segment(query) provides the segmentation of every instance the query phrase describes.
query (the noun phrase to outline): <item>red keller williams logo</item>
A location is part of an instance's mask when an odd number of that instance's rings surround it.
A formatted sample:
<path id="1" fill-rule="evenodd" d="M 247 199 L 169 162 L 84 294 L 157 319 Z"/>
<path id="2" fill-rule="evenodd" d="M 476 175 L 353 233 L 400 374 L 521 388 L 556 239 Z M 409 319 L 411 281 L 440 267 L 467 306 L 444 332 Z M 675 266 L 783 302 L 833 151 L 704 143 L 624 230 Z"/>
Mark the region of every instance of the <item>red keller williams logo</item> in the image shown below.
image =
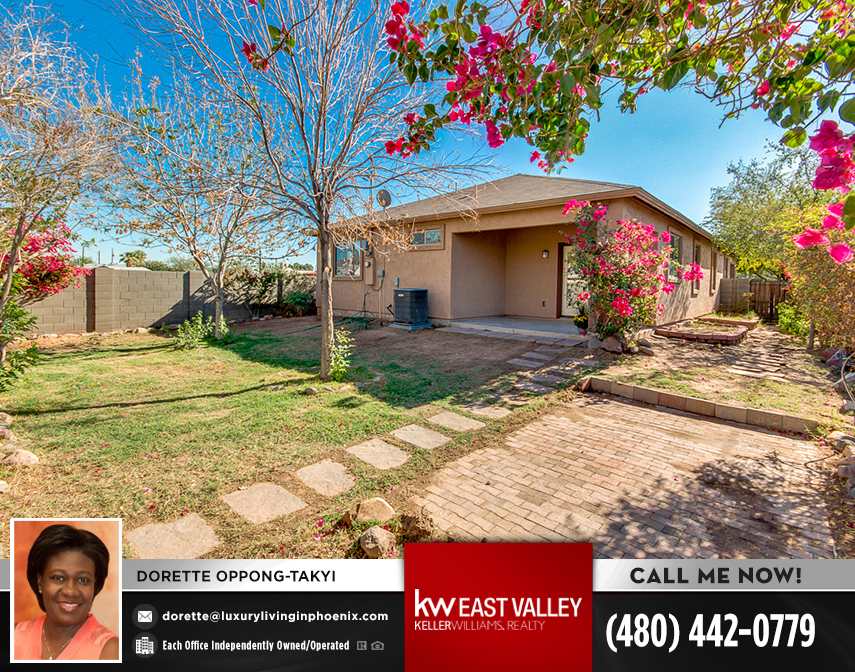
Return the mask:
<path id="1" fill-rule="evenodd" d="M 442 669 L 446 671 L 480 669 L 520 671 L 533 668 L 590 671 L 592 666 L 592 545 L 586 544 L 408 544 L 405 552 L 406 672 Z"/>

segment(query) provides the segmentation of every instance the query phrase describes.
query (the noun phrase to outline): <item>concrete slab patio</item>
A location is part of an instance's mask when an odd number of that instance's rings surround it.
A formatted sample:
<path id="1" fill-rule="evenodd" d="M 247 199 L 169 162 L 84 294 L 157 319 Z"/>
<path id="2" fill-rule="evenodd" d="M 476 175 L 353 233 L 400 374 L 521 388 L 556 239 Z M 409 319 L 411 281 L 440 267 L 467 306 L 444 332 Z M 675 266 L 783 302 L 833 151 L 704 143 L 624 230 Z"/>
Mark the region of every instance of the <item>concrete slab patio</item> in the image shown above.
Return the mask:
<path id="1" fill-rule="evenodd" d="M 518 541 L 593 541 L 596 558 L 829 558 L 835 555 L 823 497 L 818 489 L 822 477 L 804 464 L 820 456 L 814 444 L 796 437 L 595 395 L 585 395 L 509 436 L 505 448 L 477 450 L 437 471 L 423 495 L 414 497 L 441 529 L 465 540 Z"/>

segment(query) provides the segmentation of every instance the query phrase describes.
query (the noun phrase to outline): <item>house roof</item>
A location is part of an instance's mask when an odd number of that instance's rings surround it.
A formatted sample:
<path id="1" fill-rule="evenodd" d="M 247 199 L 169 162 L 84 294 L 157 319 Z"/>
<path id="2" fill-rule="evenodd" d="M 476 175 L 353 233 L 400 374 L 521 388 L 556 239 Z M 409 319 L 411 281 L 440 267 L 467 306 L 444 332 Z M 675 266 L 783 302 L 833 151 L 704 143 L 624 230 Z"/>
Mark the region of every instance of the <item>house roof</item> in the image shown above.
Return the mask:
<path id="1" fill-rule="evenodd" d="M 666 214 L 707 239 L 712 239 L 708 232 L 674 209 L 637 186 L 606 182 L 547 176 L 519 174 L 469 187 L 453 192 L 389 208 L 386 212 L 387 218 L 420 222 L 441 219 L 451 216 L 464 216 L 468 213 L 485 214 L 559 205 L 571 199 L 584 200 L 598 199 L 603 200 L 625 197 L 633 197 L 649 206 Z"/>

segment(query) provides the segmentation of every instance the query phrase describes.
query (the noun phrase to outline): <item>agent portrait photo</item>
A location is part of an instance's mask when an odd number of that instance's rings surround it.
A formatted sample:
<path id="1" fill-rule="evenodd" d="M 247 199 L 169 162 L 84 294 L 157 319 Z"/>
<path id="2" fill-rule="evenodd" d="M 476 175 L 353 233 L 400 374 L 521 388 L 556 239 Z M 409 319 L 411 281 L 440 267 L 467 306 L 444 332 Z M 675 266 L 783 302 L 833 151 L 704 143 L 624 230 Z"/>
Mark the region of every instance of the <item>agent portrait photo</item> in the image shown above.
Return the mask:
<path id="1" fill-rule="evenodd" d="M 13 661 L 120 661 L 119 643 L 121 538 L 120 519 L 58 521 L 17 519 L 12 521 L 14 613 Z"/>

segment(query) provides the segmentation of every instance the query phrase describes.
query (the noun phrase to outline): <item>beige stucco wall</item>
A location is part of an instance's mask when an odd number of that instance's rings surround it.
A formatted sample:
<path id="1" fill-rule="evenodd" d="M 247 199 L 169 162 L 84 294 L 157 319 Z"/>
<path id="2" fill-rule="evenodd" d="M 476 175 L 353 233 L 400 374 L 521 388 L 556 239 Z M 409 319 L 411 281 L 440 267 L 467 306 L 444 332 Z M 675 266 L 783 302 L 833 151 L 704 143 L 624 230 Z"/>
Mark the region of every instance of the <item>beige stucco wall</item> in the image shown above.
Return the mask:
<path id="1" fill-rule="evenodd" d="M 568 224 L 521 229 L 516 229 L 508 232 L 508 249 L 505 282 L 506 287 L 505 315 L 545 318 L 555 318 L 558 314 L 558 304 L 560 271 L 562 263 L 559 253 L 559 244 L 565 241 L 565 237 L 562 233 L 568 231 Z M 549 253 L 549 258 L 544 260 L 541 253 L 546 249 Z"/>
<path id="2" fill-rule="evenodd" d="M 333 278 L 333 308 L 336 313 L 348 315 L 362 309 L 365 300 L 365 309 L 384 319 L 390 318 L 385 308 L 394 304 L 394 279 L 398 278 L 400 288 L 423 288 L 428 290 L 428 318 L 448 319 L 450 308 L 451 246 L 445 237 L 444 249 L 401 251 L 393 249 L 375 250 L 368 257 L 363 253 L 360 276 L 356 278 Z M 372 264 L 371 268 L 365 269 L 366 260 Z M 385 279 L 377 273 L 384 270 Z"/>
<path id="3" fill-rule="evenodd" d="M 361 276 L 354 279 L 335 279 L 333 283 L 333 304 L 336 314 L 346 315 L 363 309 L 363 296 L 368 293 L 364 308 L 386 319 L 385 307 L 393 303 L 394 278 L 399 278 L 400 287 L 428 288 L 428 315 L 434 321 L 496 315 L 555 318 L 559 312 L 561 265 L 560 245 L 573 227 L 570 218 L 561 214 L 562 206 L 541 208 L 483 215 L 477 222 L 459 219 L 421 225 L 426 228 L 443 227 L 443 249 L 376 252 L 362 260 L 370 260 L 374 268 L 366 270 L 363 263 Z M 701 265 L 705 276 L 697 290 L 684 281 L 678 281 L 674 292 L 663 300 L 665 311 L 660 324 L 711 312 L 718 307 L 719 282 L 726 268 L 726 257 L 718 254 L 716 291 L 710 289 L 711 244 L 676 220 L 632 198 L 609 201 L 609 220 L 636 218 L 655 226 L 657 233 L 666 230 L 683 238 L 683 264 L 691 263 L 694 240 L 701 242 Z M 379 268 L 386 272 L 385 282 L 375 273 Z M 549 259 L 542 259 L 543 250 L 549 250 Z"/>
<path id="4" fill-rule="evenodd" d="M 506 271 L 508 241 L 514 231 L 499 230 L 464 233 L 453 233 L 451 245 L 451 318 L 505 315 Z"/>

